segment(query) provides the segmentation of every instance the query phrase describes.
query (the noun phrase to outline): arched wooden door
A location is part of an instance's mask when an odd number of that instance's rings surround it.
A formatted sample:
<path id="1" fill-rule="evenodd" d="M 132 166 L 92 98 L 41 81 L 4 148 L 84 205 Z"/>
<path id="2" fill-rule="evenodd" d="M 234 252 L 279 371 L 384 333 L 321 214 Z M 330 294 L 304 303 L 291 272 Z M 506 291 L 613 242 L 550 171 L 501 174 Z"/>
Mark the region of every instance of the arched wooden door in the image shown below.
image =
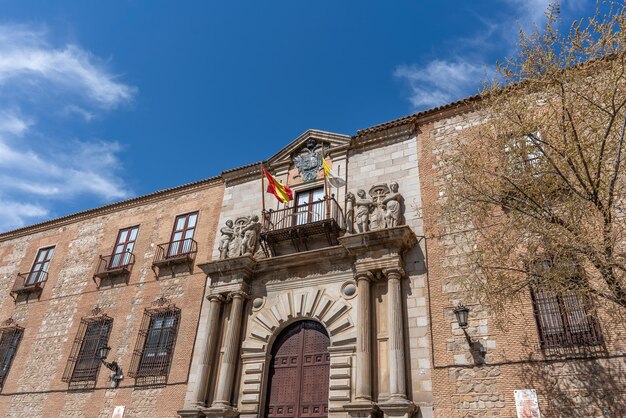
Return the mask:
<path id="1" fill-rule="evenodd" d="M 276 417 L 287 418 L 324 417 L 328 415 L 329 368 L 330 360 L 328 349 L 330 342 L 327 332 L 319 323 L 312 321 L 300 321 L 286 328 L 278 337 L 272 348 L 272 357 L 270 366 L 265 416 L 271 418 Z"/>

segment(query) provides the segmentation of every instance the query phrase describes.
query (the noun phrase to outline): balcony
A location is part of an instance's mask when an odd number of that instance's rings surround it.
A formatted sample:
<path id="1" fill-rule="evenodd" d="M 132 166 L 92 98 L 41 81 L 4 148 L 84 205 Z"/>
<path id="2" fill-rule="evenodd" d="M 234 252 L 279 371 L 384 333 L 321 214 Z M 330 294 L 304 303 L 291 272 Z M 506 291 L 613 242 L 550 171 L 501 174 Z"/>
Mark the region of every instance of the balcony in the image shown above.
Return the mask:
<path id="1" fill-rule="evenodd" d="M 340 244 L 337 239 L 345 230 L 345 223 L 343 211 L 335 198 L 331 196 L 314 202 L 277 210 L 263 211 L 263 227 L 262 238 L 273 256 L 296 252 L 306 251 Z"/>
<path id="2" fill-rule="evenodd" d="M 119 277 L 124 277 L 127 283 L 135 261 L 135 255 L 130 252 L 121 253 L 107 256 L 99 256 L 99 262 L 95 273 L 94 274 L 93 279 L 97 286 L 100 287 L 103 280 L 112 280 Z"/>
<path id="3" fill-rule="evenodd" d="M 197 242 L 190 238 L 182 240 L 174 241 L 157 245 L 156 253 L 155 254 L 152 265 L 152 269 L 157 277 L 160 275 L 163 268 L 169 268 L 173 276 L 176 274 L 178 265 L 179 266 L 187 267 L 189 273 L 193 273 L 193 266 L 197 251 Z"/>
<path id="4" fill-rule="evenodd" d="M 47 279 L 47 272 L 41 270 L 31 271 L 32 272 L 18 274 L 17 278 L 10 293 L 15 300 L 17 296 L 21 294 L 37 293 L 41 291 Z"/>

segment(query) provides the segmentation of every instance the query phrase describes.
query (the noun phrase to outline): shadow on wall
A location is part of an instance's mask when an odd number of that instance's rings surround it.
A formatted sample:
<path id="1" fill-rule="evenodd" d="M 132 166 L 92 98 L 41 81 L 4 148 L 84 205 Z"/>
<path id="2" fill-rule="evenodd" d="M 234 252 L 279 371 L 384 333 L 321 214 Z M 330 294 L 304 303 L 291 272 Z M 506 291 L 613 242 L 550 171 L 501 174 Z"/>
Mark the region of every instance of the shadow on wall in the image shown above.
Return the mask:
<path id="1" fill-rule="evenodd" d="M 536 388 L 542 404 L 541 408 L 542 416 L 553 417 L 626 417 L 626 356 L 607 356 L 602 347 L 591 351 L 578 349 L 556 352 L 546 353 L 547 360 L 542 362 L 531 361 L 522 365 L 520 372 L 522 381 L 526 388 Z"/>

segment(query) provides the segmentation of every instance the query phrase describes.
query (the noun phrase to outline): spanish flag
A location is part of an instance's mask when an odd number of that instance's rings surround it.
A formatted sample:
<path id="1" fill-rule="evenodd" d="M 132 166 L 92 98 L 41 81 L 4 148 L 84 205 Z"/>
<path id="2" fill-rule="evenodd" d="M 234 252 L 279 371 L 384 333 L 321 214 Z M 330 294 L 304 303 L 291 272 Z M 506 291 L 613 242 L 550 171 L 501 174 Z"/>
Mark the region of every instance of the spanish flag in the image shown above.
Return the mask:
<path id="1" fill-rule="evenodd" d="M 293 193 L 291 189 L 278 180 L 273 177 L 264 167 L 261 167 L 264 174 L 268 180 L 267 193 L 272 193 L 281 203 L 286 203 L 293 200 Z"/>
<path id="2" fill-rule="evenodd" d="M 333 187 L 338 188 L 345 186 L 346 183 L 344 179 L 339 177 L 335 173 L 331 171 L 330 167 L 325 159 L 323 159 L 323 168 L 325 176 L 327 177 L 329 182 Z"/>

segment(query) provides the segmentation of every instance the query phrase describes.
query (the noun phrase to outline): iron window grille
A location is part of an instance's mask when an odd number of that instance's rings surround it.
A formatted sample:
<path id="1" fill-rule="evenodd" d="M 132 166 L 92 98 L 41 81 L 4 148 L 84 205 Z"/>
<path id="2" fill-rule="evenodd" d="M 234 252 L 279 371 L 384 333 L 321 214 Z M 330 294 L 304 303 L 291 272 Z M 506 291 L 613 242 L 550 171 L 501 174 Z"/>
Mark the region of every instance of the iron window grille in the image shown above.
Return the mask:
<path id="1" fill-rule="evenodd" d="M 576 290 L 566 289 L 550 289 L 539 284 L 531 285 L 531 298 L 539 335 L 540 345 L 542 349 L 594 346 L 600 345 L 604 342 L 597 318 L 594 315 L 590 298 Z M 531 268 L 539 275 L 544 274 L 549 275 L 549 271 L 554 268 L 551 260 L 536 262 Z M 583 279 L 578 276 L 577 266 L 564 264 L 559 267 L 562 274 L 572 274 L 571 282 L 575 283 Z"/>
<path id="2" fill-rule="evenodd" d="M 136 384 L 160 384 L 166 382 L 169 372 L 173 355 L 180 319 L 180 310 L 173 305 L 168 305 L 163 307 L 146 309 L 143 317 L 131 363 L 129 375 L 137 379 Z"/>
<path id="3" fill-rule="evenodd" d="M 108 345 L 108 341 L 112 325 L 113 319 L 105 315 L 81 318 L 81 322 L 68 359 L 62 380 L 72 386 L 86 388 L 95 386 L 100 368 L 101 360 L 99 353 L 100 348 Z"/>
<path id="4" fill-rule="evenodd" d="M 11 324 L 0 328 L 0 387 L 3 386 L 10 369 L 13 359 L 14 358 L 23 335 L 24 329 L 21 327 L 14 324 Z"/>

